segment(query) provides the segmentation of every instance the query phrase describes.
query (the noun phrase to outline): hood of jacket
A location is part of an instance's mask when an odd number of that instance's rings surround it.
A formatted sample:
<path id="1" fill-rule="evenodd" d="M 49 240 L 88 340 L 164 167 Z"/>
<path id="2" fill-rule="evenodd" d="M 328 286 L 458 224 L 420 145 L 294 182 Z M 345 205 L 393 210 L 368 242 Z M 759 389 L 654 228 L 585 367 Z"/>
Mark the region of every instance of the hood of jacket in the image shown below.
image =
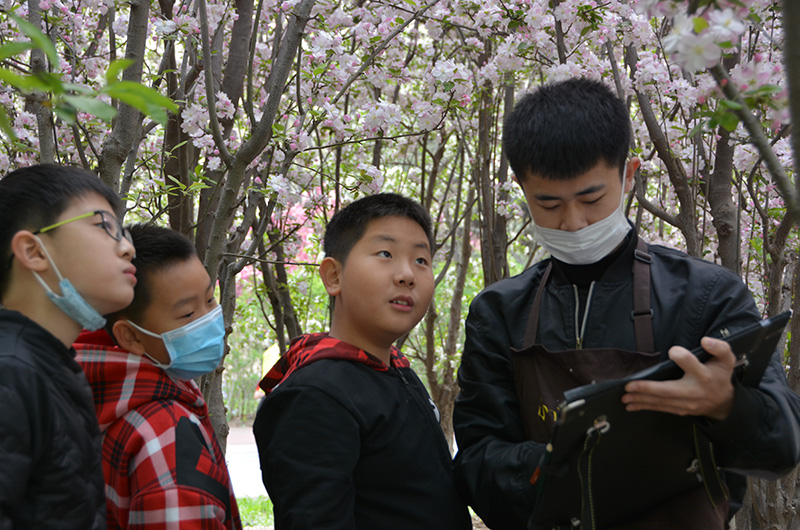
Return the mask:
<path id="1" fill-rule="evenodd" d="M 347 360 L 364 364 L 377 371 L 386 371 L 390 369 L 380 360 L 366 351 L 341 340 L 330 337 L 328 333 L 305 334 L 292 340 L 288 350 L 267 373 L 258 385 L 267 395 L 293 372 L 318 360 L 329 359 Z M 392 368 L 410 368 L 409 360 L 393 345 L 390 352 L 390 363 Z"/>
<path id="2" fill-rule="evenodd" d="M 196 384 L 192 381 L 182 381 L 171 378 L 160 368 L 151 363 L 147 358 L 130 353 L 114 344 L 113 340 L 103 329 L 93 332 L 83 331 L 73 346 L 77 353 L 76 359 L 82 367 L 91 386 L 101 432 L 105 432 L 112 423 L 129 412 L 144 404 L 161 400 L 172 400 L 180 402 L 196 415 L 201 418 L 205 416 L 205 402 Z"/>

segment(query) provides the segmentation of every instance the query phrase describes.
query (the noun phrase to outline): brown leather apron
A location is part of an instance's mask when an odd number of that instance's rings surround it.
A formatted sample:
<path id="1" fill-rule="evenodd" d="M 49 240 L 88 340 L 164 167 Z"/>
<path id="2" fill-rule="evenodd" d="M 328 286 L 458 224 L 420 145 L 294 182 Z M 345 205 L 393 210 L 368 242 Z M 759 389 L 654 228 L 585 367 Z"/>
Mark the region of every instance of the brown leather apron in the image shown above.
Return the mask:
<path id="1" fill-rule="evenodd" d="M 542 443 L 549 442 L 558 412 L 559 403 L 563 401 L 565 391 L 579 386 L 621 378 L 656 364 L 661 360 L 660 352 L 655 352 L 650 301 L 650 256 L 646 251 L 646 244 L 639 238 L 633 261 L 633 318 L 637 352 L 613 348 L 576 349 L 552 352 L 542 345 L 536 343 L 541 302 L 553 265 L 547 267 L 537 290 L 527 323 L 522 348 L 518 350 L 512 349 L 515 382 L 526 439 Z M 725 528 L 728 508 L 727 495 L 721 500 L 719 494 L 712 495 L 716 501 L 713 505 L 703 488 L 699 488 L 678 496 L 650 511 L 647 516 L 614 528 L 629 530 L 653 530 L 657 529 L 708 530 Z M 565 524 L 564 528 L 591 528 L 587 525 Z"/>

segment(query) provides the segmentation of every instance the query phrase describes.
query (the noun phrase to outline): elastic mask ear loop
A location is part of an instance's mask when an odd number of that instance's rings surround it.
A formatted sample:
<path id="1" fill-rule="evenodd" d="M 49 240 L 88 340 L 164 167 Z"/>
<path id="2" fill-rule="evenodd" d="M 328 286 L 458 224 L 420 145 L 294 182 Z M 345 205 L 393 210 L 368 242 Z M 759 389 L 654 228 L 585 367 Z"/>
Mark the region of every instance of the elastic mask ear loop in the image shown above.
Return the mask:
<path id="1" fill-rule="evenodd" d="M 163 341 L 163 337 L 160 335 L 145 329 L 144 328 L 129 320 L 125 321 L 141 332 L 146 334 L 152 337 L 157 338 Z M 170 364 L 164 364 L 154 358 L 149 354 L 147 352 L 143 352 L 143 355 L 147 357 L 153 364 L 160 368 L 165 369 L 172 364 L 172 357 L 170 356 Z M 169 356 L 169 351 L 167 351 L 167 352 Z"/>
<path id="2" fill-rule="evenodd" d="M 51 265 L 57 276 L 59 281 L 59 286 L 64 279 L 57 266 L 50 256 L 48 251 L 46 247 L 38 236 L 34 236 L 39 243 L 50 265 Z M 56 294 L 52 289 L 41 277 L 37 271 L 31 271 L 36 279 L 45 290 L 50 293 Z M 56 296 L 64 296 L 63 290 L 60 295 Z"/>

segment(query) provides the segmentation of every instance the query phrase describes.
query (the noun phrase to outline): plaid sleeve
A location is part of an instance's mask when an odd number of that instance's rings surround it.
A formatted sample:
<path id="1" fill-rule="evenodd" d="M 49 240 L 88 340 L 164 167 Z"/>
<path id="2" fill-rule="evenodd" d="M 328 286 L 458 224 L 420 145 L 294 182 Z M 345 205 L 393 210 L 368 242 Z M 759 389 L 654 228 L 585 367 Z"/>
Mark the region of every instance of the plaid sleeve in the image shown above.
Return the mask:
<path id="1" fill-rule="evenodd" d="M 133 530 L 213 529 L 232 530 L 241 528 L 236 503 L 231 491 L 227 468 L 220 450 L 213 437 L 197 417 L 165 402 L 153 402 L 148 408 L 129 412 L 118 427 L 108 432 L 104 444 L 104 470 L 106 477 L 109 521 L 116 521 L 118 528 Z"/>
<path id="2" fill-rule="evenodd" d="M 154 489 L 138 494 L 133 498 L 128 516 L 128 529 L 133 530 L 184 530 L 188 529 L 207 530 L 225 529 L 226 509 L 220 500 L 204 491 L 193 487 L 176 486 L 166 489 Z"/>

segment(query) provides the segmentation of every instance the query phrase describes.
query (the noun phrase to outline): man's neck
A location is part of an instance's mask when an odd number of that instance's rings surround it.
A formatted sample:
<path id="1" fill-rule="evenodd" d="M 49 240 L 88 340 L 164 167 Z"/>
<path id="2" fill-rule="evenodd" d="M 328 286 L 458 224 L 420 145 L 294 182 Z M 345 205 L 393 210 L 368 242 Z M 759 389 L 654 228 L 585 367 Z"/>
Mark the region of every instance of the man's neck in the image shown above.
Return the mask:
<path id="1" fill-rule="evenodd" d="M 635 230 L 631 230 L 616 249 L 608 255 L 599 261 L 591 264 L 581 265 L 573 265 L 555 260 L 569 282 L 582 287 L 588 287 L 591 282 L 599 280 L 612 264 L 623 254 L 630 244 L 632 237 L 635 237 Z"/>

